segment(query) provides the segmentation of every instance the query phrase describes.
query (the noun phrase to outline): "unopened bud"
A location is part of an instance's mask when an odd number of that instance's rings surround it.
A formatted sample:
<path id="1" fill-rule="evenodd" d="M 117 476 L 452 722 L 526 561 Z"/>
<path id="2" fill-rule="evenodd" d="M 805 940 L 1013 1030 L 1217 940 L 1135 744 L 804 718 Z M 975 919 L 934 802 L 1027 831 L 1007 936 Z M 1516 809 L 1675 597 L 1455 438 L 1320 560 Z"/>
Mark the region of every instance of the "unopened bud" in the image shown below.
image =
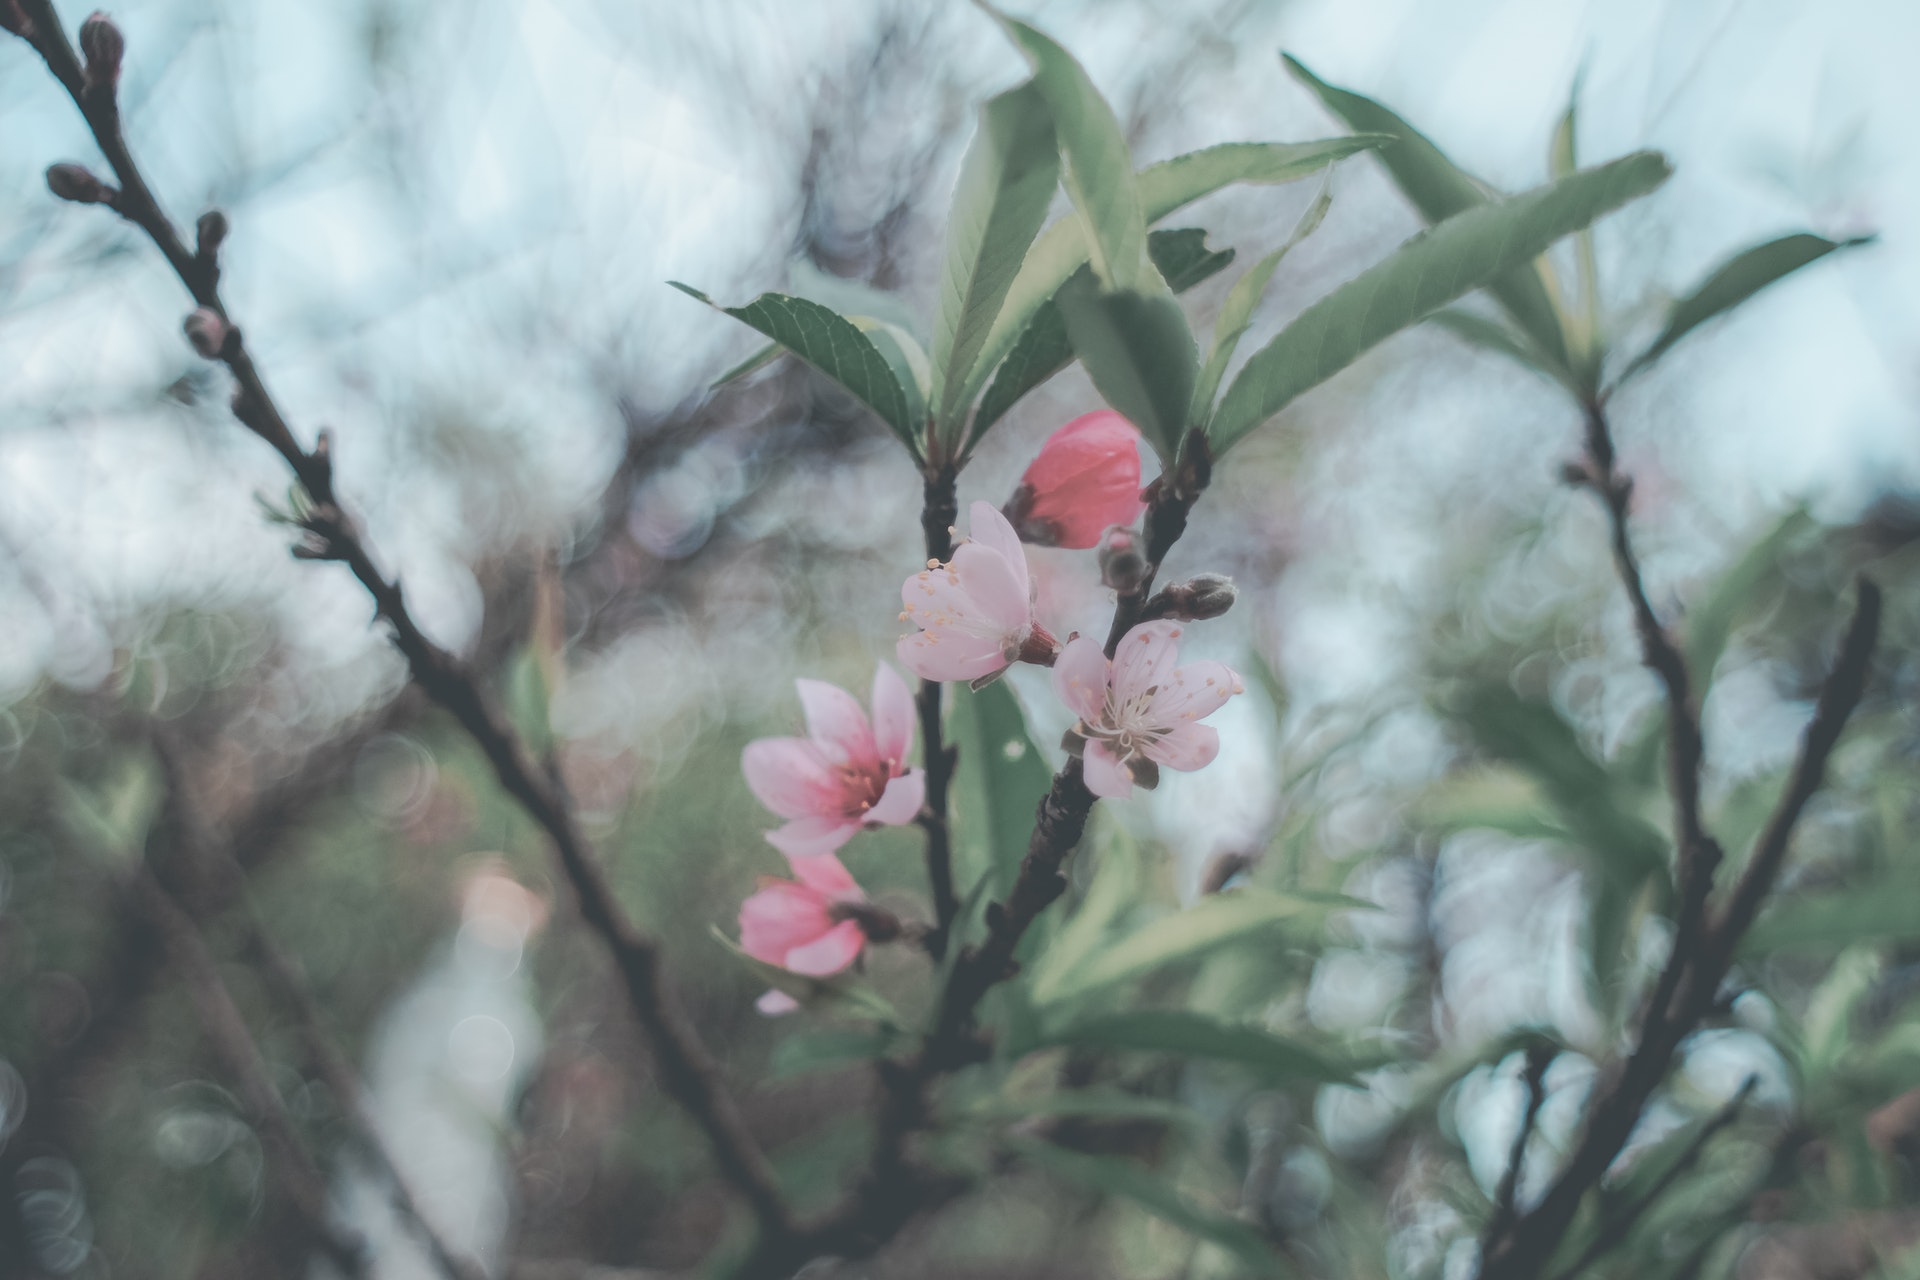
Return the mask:
<path id="1" fill-rule="evenodd" d="M 112 205 L 117 196 L 115 189 L 100 180 L 83 165 L 68 162 L 52 165 L 46 172 L 46 180 L 49 190 L 58 198 L 75 203 Z"/>
<path id="2" fill-rule="evenodd" d="M 1097 556 L 1103 583 L 1123 595 L 1137 591 L 1146 580 L 1151 570 L 1140 543 L 1140 536 L 1134 529 L 1116 525 L 1108 528 L 1099 541 Z"/>
<path id="3" fill-rule="evenodd" d="M 1086 548 L 1096 546 L 1102 530 L 1113 524 L 1131 524 L 1141 513 L 1139 433 L 1123 416 L 1108 409 L 1077 418 L 1053 432 L 1028 468 L 1003 513 L 1024 541 L 1038 545 Z"/>
<path id="4" fill-rule="evenodd" d="M 110 93 L 117 87 L 125 48 L 124 38 L 118 27 L 105 13 L 96 11 L 83 22 L 79 31 L 79 45 L 84 57 L 84 84 L 89 89 Z"/>
<path id="5" fill-rule="evenodd" d="M 201 307 L 190 313 L 184 322 L 183 328 L 189 341 L 197 353 L 208 360 L 219 358 L 229 335 L 229 327 L 222 317 L 209 308 Z"/>
<path id="6" fill-rule="evenodd" d="M 228 220 L 222 212 L 216 209 L 203 213 L 196 222 L 196 251 L 198 256 L 209 260 L 215 256 L 227 235 L 229 228 Z"/>
<path id="7" fill-rule="evenodd" d="M 1146 605 L 1143 612 L 1147 619 L 1204 620 L 1220 617 L 1229 611 L 1237 598 L 1237 590 L 1229 577 L 1213 573 L 1202 573 L 1184 582 L 1163 587 Z"/>

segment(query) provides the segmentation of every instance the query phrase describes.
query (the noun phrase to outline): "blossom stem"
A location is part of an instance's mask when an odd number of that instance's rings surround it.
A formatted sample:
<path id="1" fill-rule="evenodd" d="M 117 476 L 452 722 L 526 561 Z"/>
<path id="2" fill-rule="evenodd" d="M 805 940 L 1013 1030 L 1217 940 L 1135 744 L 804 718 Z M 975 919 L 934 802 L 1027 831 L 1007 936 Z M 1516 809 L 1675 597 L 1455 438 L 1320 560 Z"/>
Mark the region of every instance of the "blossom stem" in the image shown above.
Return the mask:
<path id="1" fill-rule="evenodd" d="M 926 836 L 925 856 L 935 921 L 922 940 L 928 952 L 937 959 L 943 956 L 960 906 L 952 870 L 951 832 L 948 816 L 948 792 L 957 759 L 957 749 L 944 744 L 942 718 L 942 683 L 922 678 L 916 699 L 924 757 L 925 801 L 917 822 Z M 953 529 L 958 517 L 956 468 L 950 462 L 932 465 L 925 476 L 922 522 L 927 557 L 931 560 L 949 561 L 953 554 Z"/>

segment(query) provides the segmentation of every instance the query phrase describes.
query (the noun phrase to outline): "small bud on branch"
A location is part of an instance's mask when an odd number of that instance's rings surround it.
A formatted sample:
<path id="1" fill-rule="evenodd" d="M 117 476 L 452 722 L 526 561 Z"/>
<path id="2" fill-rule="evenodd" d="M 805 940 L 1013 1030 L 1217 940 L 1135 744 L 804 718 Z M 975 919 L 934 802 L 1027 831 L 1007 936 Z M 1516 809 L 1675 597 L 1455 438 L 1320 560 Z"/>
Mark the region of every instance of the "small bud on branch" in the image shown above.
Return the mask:
<path id="1" fill-rule="evenodd" d="M 209 360 L 219 359 L 231 333 L 231 328 L 221 316 L 210 308 L 201 307 L 189 314 L 183 324 L 184 332 L 197 354 Z"/>
<path id="2" fill-rule="evenodd" d="M 82 164 L 68 162 L 51 165 L 46 172 L 46 182 L 51 193 L 59 199 L 75 203 L 114 206 L 119 194 L 115 188 L 103 182 Z"/>
<path id="3" fill-rule="evenodd" d="M 1219 617 L 1228 612 L 1237 599 L 1237 589 L 1230 578 L 1220 574 L 1202 573 L 1183 583 L 1169 585 L 1154 595 L 1144 608 L 1143 619 L 1166 618 L 1184 620 L 1205 620 Z"/>
<path id="4" fill-rule="evenodd" d="M 196 256 L 205 262 L 214 260 L 228 233 L 229 224 L 225 214 L 216 209 L 203 213 L 196 222 Z"/>
<path id="5" fill-rule="evenodd" d="M 118 85 L 125 48 L 124 37 L 115 23 L 104 12 L 96 11 L 83 22 L 79 31 L 79 46 L 84 57 L 83 88 L 88 97 L 111 104 Z"/>
<path id="6" fill-rule="evenodd" d="M 1097 557 L 1103 584 L 1124 595 L 1138 590 L 1147 579 L 1152 567 L 1146 560 L 1138 531 L 1122 526 L 1112 526 L 1104 533 L 1099 543 Z"/>

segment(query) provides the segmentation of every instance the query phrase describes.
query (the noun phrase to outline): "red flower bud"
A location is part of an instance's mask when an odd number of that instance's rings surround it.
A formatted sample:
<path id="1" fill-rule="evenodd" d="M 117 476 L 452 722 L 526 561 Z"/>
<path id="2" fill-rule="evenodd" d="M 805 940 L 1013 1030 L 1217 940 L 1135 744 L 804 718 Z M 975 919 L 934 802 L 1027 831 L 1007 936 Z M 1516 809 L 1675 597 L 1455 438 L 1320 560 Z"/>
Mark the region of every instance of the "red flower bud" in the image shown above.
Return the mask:
<path id="1" fill-rule="evenodd" d="M 1132 524 L 1141 514 L 1139 436 L 1137 429 L 1116 411 L 1104 410 L 1079 417 L 1053 432 L 1027 470 L 1005 513 L 1025 542 L 1082 549 L 1094 547 L 1109 526 Z"/>

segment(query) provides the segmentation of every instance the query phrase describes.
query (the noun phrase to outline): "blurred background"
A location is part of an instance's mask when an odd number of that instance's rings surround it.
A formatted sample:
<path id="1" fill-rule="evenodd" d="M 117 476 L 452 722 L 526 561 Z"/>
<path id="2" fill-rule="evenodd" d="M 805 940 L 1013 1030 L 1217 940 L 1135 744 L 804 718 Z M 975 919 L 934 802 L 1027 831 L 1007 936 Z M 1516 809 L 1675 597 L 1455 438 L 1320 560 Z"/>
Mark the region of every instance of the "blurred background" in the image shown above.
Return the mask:
<path id="1" fill-rule="evenodd" d="M 513 706 L 538 668 L 562 771 L 632 913 L 666 940 L 675 980 L 803 1203 L 824 1204 L 863 1150 L 868 1074 L 809 1061 L 710 933 L 779 862 L 736 766 L 747 739 L 798 728 L 797 674 L 863 689 L 897 637 L 898 582 L 919 565 L 915 468 L 866 410 L 792 361 L 710 395 L 709 382 L 758 346 L 748 330 L 665 286 L 681 279 L 733 304 L 769 288 L 930 314 L 953 182 L 979 103 L 1026 74 L 1017 53 L 974 7 L 898 0 L 265 4 L 128 0 L 122 105 L 133 147 L 175 220 L 226 209 L 225 293 L 296 430 L 333 429 L 338 479 L 433 637 L 466 655 Z M 192 1001 L 120 889 L 130 864 L 210 840 L 244 873 L 199 891 L 208 945 L 339 1214 L 380 1245 L 376 1275 L 432 1275 L 231 916 L 242 901 L 299 968 L 431 1220 L 496 1276 L 677 1273 L 729 1231 L 727 1200 L 694 1133 L 656 1090 L 608 970 L 530 828 L 456 729 L 421 701 L 346 573 L 289 557 L 282 464 L 229 419 L 225 378 L 181 340 L 185 298 L 149 244 L 111 217 L 46 195 L 46 164 L 98 160 L 79 118 L 28 48 L 10 39 L 0 54 L 0 875 L 0 1270 L 95 1277 L 308 1274 L 308 1247 L 279 1223 L 269 1146 L 207 1048 Z M 1635 1140 L 1649 1147 L 1758 1082 L 1684 1212 L 1643 1225 L 1635 1266 L 1757 1275 L 1866 1275 L 1920 1238 L 1909 1160 L 1920 1110 L 1888 1111 L 1920 1078 L 1909 794 L 1915 747 L 1911 545 L 1920 528 L 1920 157 L 1901 122 L 1920 115 L 1920 9 L 1890 1 L 1062 0 L 1022 10 L 1077 54 L 1116 107 L 1142 165 L 1221 140 L 1308 140 L 1344 132 L 1281 68 L 1279 50 L 1400 110 L 1469 170 L 1510 191 L 1545 180 L 1549 136 L 1577 86 L 1582 161 L 1659 147 L 1677 175 L 1596 231 L 1609 334 L 1629 348 L 1658 331 L 1664 305 L 1737 248 L 1797 228 L 1880 240 L 1793 277 L 1687 345 L 1613 404 L 1653 602 L 1676 620 L 1711 599 L 1731 634 L 1706 703 L 1710 810 L 1733 833 L 1757 827 L 1824 671 L 1851 572 L 1868 564 L 1889 589 L 1889 632 L 1866 709 L 1802 840 L 1785 919 Z M 1232 573 L 1241 603 L 1192 646 L 1258 677 L 1222 714 L 1219 762 L 1102 811 L 1089 847 L 1137 851 L 1142 919 L 1192 899 L 1224 855 L 1280 886 L 1348 891 L 1381 907 L 1225 957 L 1193 981 L 1375 1063 L 1360 1088 L 1275 1085 L 1205 1069 L 1146 1076 L 1199 1111 L 1204 1134 L 1169 1154 L 1183 1185 L 1254 1217 L 1304 1275 L 1462 1277 L 1523 1105 L 1517 1028 L 1558 1042 L 1533 1167 L 1569 1140 L 1594 1063 L 1622 1045 L 1630 986 L 1666 946 L 1656 903 L 1608 899 L 1580 831 L 1541 815 L 1555 768 L 1594 769 L 1620 813 L 1664 831 L 1655 710 L 1593 500 L 1560 484 L 1579 424 L 1553 385 L 1425 328 L 1392 340 L 1237 449 L 1168 570 Z M 1197 1275 L 1185 1238 L 1146 1216 L 1022 1174 L 917 1227 L 864 1271 L 898 1275 Z M 1283 265 L 1255 322 L 1255 343 L 1420 225 L 1372 159 L 1341 164 L 1326 225 Z M 1022 403 L 962 478 L 961 499 L 1002 502 L 1045 433 L 1099 401 L 1076 368 Z M 1311 183 L 1225 191 L 1175 218 L 1250 261 L 1281 242 L 1314 195 Z M 1107 616 L 1090 552 L 1034 551 L 1044 611 L 1059 635 Z M 924 913 L 916 836 L 864 835 L 847 862 L 883 903 Z M 1067 722 L 1038 671 L 1012 679 L 1044 748 Z M 1216 312 L 1233 271 L 1186 295 L 1197 327 Z M 925 964 L 879 954 L 875 981 L 913 988 Z"/>

